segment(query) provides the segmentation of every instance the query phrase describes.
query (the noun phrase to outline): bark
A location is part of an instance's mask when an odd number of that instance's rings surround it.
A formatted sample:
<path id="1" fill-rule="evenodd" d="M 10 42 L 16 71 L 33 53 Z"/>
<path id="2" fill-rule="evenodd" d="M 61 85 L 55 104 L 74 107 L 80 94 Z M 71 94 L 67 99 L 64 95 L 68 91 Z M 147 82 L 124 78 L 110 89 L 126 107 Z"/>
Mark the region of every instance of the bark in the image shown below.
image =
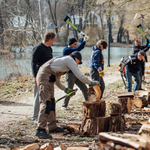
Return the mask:
<path id="1" fill-rule="evenodd" d="M 109 106 L 109 114 L 112 115 L 118 115 L 122 113 L 121 104 L 115 103 L 110 103 Z"/>
<path id="2" fill-rule="evenodd" d="M 101 117 L 105 116 L 106 106 L 105 101 L 98 101 L 94 102 L 87 101 L 83 102 L 82 111 L 84 117 L 86 118 L 90 118 Z"/>
<path id="3" fill-rule="evenodd" d="M 128 113 L 130 113 L 133 105 L 133 99 L 130 97 L 125 97 L 123 98 L 119 98 L 118 101 L 121 105 L 121 110 L 123 114 Z"/>

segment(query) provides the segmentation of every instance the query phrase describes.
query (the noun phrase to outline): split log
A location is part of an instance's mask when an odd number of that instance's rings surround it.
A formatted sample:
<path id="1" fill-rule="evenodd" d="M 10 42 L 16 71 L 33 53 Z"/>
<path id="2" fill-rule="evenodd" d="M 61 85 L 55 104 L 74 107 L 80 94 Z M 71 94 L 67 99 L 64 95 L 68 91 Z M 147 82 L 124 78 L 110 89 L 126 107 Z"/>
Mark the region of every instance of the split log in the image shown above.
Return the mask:
<path id="1" fill-rule="evenodd" d="M 123 114 L 128 113 L 130 113 L 133 105 L 133 101 L 132 97 L 121 97 L 123 98 L 119 98 L 118 101 L 121 105 L 121 111 Z"/>
<path id="2" fill-rule="evenodd" d="M 100 101 L 101 93 L 101 91 L 99 85 L 95 85 L 94 87 L 93 85 L 94 92 L 95 90 L 96 97 L 96 101 Z"/>
<path id="3" fill-rule="evenodd" d="M 32 143 L 34 144 L 30 144 L 22 148 L 19 149 L 23 150 L 39 150 L 40 148 L 38 144 L 36 143 Z"/>
<path id="4" fill-rule="evenodd" d="M 109 130 L 113 132 L 122 131 L 124 131 L 125 127 L 125 119 L 123 114 L 121 115 L 115 116 L 111 116 L 111 121 L 110 125 Z"/>
<path id="5" fill-rule="evenodd" d="M 136 142 L 136 141 L 130 139 L 126 139 L 122 137 L 121 137 L 120 133 L 117 137 L 117 134 L 113 135 L 115 134 L 101 133 L 103 132 L 99 133 L 99 138 L 98 136 L 99 141 L 106 142 L 111 141 L 116 144 L 118 144 L 122 146 L 123 145 L 124 146 L 131 147 L 135 149 L 139 149 L 142 148 L 140 149 L 144 148 L 142 147 L 140 142 Z"/>
<path id="6" fill-rule="evenodd" d="M 138 133 L 139 134 L 143 134 L 150 135 L 150 124 L 143 124 Z"/>
<path id="7" fill-rule="evenodd" d="M 99 86 L 97 85 L 94 86 L 89 88 L 88 89 L 88 101 L 99 101 L 101 96 L 101 91 Z"/>
<path id="8" fill-rule="evenodd" d="M 143 108 L 148 106 L 148 102 L 145 97 L 135 97 L 134 100 L 134 105 L 139 108 Z"/>
<path id="9" fill-rule="evenodd" d="M 103 117 L 98 117 L 96 118 L 97 128 L 97 134 L 101 132 L 109 132 L 110 131 L 111 121 L 111 116 L 107 116 Z"/>
<path id="10" fill-rule="evenodd" d="M 108 111 L 110 115 L 118 115 L 122 113 L 121 106 L 121 104 L 115 103 L 110 103 L 108 107 L 109 107 L 109 110 Z"/>
<path id="11" fill-rule="evenodd" d="M 105 101 L 95 101 L 97 102 L 84 101 L 83 103 L 82 110 L 83 116 L 86 118 L 90 118 L 101 117 L 105 116 L 105 114 L 106 106 Z"/>
<path id="12" fill-rule="evenodd" d="M 40 147 L 40 150 L 53 150 L 53 146 L 49 143 L 47 143 L 43 145 Z"/>

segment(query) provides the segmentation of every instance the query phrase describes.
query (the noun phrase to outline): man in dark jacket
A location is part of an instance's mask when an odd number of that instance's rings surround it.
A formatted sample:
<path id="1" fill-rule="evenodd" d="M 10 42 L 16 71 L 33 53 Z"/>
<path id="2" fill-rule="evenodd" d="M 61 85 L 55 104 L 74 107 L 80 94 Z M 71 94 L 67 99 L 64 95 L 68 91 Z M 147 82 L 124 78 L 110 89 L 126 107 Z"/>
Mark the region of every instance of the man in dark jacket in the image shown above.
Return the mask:
<path id="1" fill-rule="evenodd" d="M 139 52 L 141 50 L 142 50 L 146 53 L 149 49 L 148 45 L 149 43 L 149 39 L 146 40 L 146 45 L 141 45 L 141 40 L 137 39 L 136 41 L 135 39 L 135 45 L 133 45 L 132 50 L 133 54 L 135 54 Z M 142 78 L 145 79 L 145 77 L 143 73 L 142 72 L 143 70 L 145 74 L 145 62 L 147 62 L 147 57 L 145 53 L 145 59 L 144 59 L 142 64 L 141 67 L 140 72 L 139 70 L 141 80 L 140 87 L 139 89 L 142 90 L 141 83 L 142 85 Z"/>
<path id="2" fill-rule="evenodd" d="M 88 100 L 88 91 L 87 86 L 74 75 L 71 70 L 66 74 L 66 78 L 67 86 L 68 88 L 73 89 L 74 84 L 75 84 L 79 87 L 82 92 L 84 96 L 85 101 Z M 77 40 L 74 38 L 70 38 L 68 43 L 68 47 L 67 45 L 66 47 L 63 51 L 63 56 L 69 55 L 73 52 L 76 51 L 80 51 L 84 49 L 86 42 L 86 41 L 88 38 L 89 37 L 85 35 L 83 38 L 82 40 L 81 38 L 81 42 L 79 46 L 77 46 Z M 63 102 L 62 107 L 61 109 L 64 110 L 66 110 L 70 99 L 70 97 L 66 97 Z"/>
<path id="3" fill-rule="evenodd" d="M 135 83 L 133 90 L 133 92 L 134 94 L 136 90 L 139 90 L 141 81 L 139 71 L 143 62 L 142 60 L 143 60 L 145 56 L 145 52 L 141 51 L 139 51 L 139 52 L 133 55 L 131 55 L 122 63 L 120 71 L 122 76 L 124 68 L 126 65 L 125 73 L 127 81 L 127 91 L 130 92 L 132 91 L 132 76 L 134 77 Z M 142 76 L 144 72 L 142 70 Z"/>
<path id="4" fill-rule="evenodd" d="M 52 50 L 51 45 L 54 43 L 55 39 L 55 34 L 53 32 L 49 32 L 49 31 L 45 33 L 44 37 L 44 41 L 40 43 L 33 48 L 32 58 L 31 62 L 32 72 L 35 79 L 34 94 L 34 98 L 33 113 L 32 120 L 36 123 L 38 118 L 39 108 L 39 97 L 37 85 L 36 80 L 36 76 L 40 67 L 46 62 L 52 58 L 53 58 Z"/>
<path id="5" fill-rule="evenodd" d="M 103 97 L 104 90 L 105 88 L 105 84 L 103 78 L 104 74 L 103 69 L 104 71 L 104 58 L 102 53 L 102 49 L 103 50 L 107 48 L 107 42 L 104 40 L 99 40 L 93 48 L 92 46 L 93 51 L 91 55 L 90 62 L 90 69 L 89 73 L 93 81 L 94 80 L 99 81 L 100 85 L 101 95 L 100 99 L 101 98 Z"/>

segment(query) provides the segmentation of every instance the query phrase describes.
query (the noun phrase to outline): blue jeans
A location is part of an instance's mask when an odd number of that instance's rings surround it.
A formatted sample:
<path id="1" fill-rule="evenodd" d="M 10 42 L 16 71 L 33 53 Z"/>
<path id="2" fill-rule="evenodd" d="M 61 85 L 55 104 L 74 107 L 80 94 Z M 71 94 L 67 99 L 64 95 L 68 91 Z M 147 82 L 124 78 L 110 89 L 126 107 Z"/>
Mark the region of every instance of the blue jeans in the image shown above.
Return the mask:
<path id="1" fill-rule="evenodd" d="M 135 84 L 133 89 L 133 93 L 135 93 L 135 91 L 140 89 L 141 81 L 139 72 L 135 73 L 132 73 L 126 69 L 126 73 L 125 71 L 127 82 L 127 91 L 130 92 L 132 91 L 132 75 L 134 78 Z"/>

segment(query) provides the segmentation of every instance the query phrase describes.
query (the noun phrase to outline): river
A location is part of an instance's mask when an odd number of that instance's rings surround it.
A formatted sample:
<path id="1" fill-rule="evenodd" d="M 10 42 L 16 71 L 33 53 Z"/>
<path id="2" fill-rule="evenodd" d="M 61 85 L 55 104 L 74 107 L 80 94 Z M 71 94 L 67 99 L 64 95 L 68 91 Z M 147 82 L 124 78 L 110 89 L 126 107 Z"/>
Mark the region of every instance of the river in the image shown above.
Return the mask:
<path id="1" fill-rule="evenodd" d="M 0 55 L 0 79 L 2 80 L 14 74 L 28 75 L 32 75 L 31 66 L 32 47 L 27 47 L 25 51 L 26 52 L 18 53 L 14 53 L 7 55 Z M 121 57 L 125 57 L 126 58 L 130 55 L 132 54 L 132 48 L 125 48 L 115 47 L 111 47 L 110 50 L 110 67 L 112 63 L 120 61 Z M 82 67 L 89 67 L 89 62 L 92 51 L 92 48 L 90 47 L 85 47 L 84 50 L 81 51 L 83 63 L 81 66 Z M 64 47 L 60 46 L 52 46 L 53 50 L 53 55 L 54 57 L 63 55 L 62 54 L 62 50 L 63 52 Z M 102 52 L 104 56 L 105 63 L 107 66 L 108 62 L 108 49 L 104 50 Z"/>

